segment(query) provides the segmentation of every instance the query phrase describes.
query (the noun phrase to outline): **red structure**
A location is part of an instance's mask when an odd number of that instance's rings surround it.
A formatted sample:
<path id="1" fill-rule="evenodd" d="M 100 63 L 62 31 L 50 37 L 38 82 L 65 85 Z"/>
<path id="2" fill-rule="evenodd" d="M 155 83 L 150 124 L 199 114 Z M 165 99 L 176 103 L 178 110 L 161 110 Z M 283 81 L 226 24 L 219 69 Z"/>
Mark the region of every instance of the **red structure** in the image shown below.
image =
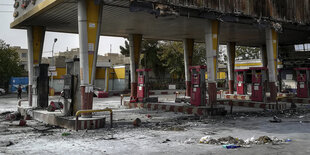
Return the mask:
<path id="1" fill-rule="evenodd" d="M 101 98 L 108 98 L 109 97 L 109 93 L 107 92 L 102 91 L 98 91 L 98 96 L 96 97 Z"/>
<path id="2" fill-rule="evenodd" d="M 237 94 L 241 95 L 245 95 L 247 93 L 246 84 L 246 71 L 247 73 L 248 69 L 241 69 L 239 70 L 235 70 L 236 76 L 236 82 L 237 80 L 236 86 L 237 90 Z"/>
<path id="3" fill-rule="evenodd" d="M 144 99 L 149 97 L 148 78 L 148 72 L 152 70 L 150 69 L 137 69 L 138 77 L 137 95 L 138 101 L 143 102 Z"/>
<path id="4" fill-rule="evenodd" d="M 205 66 L 192 66 L 191 68 L 190 66 L 191 80 L 191 99 L 190 103 L 195 106 L 205 106 L 206 104 L 206 88 L 205 75 L 205 71 L 207 67 Z"/>
<path id="5" fill-rule="evenodd" d="M 257 101 L 261 102 L 265 101 L 266 84 L 267 84 L 266 74 L 267 68 L 265 67 L 253 67 L 249 69 L 252 71 L 252 91 L 251 100 L 253 101 Z"/>
<path id="6" fill-rule="evenodd" d="M 310 93 L 309 88 L 310 88 L 309 85 L 310 78 L 309 71 L 310 73 L 310 68 L 295 68 L 297 75 L 296 73 L 297 77 L 297 97 L 302 98 L 308 98 L 310 96 L 309 93 Z"/>

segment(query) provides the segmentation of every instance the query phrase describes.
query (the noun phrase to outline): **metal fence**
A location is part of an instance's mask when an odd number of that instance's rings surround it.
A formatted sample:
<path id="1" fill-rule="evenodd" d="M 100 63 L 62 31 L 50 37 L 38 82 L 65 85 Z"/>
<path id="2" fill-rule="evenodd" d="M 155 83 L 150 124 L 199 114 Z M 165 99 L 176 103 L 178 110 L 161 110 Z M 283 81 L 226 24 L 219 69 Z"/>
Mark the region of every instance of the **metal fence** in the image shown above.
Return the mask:
<path id="1" fill-rule="evenodd" d="M 169 85 L 175 85 L 175 89 L 186 89 L 185 81 L 183 79 L 181 80 L 168 78 L 164 79 L 154 78 L 150 78 L 149 81 L 149 85 L 151 90 L 165 90 L 169 89 Z M 220 88 L 224 89 L 228 88 L 228 85 L 225 79 L 221 79 L 217 80 L 217 87 Z M 206 82 L 207 84 L 207 81 Z"/>
<path id="2" fill-rule="evenodd" d="M 175 85 L 176 87 L 176 89 L 184 89 L 186 88 L 185 83 L 185 81 L 183 80 L 172 79 L 168 78 L 164 79 L 154 78 L 150 78 L 149 81 L 149 85 L 151 90 L 165 90 L 169 89 L 169 85 Z"/>

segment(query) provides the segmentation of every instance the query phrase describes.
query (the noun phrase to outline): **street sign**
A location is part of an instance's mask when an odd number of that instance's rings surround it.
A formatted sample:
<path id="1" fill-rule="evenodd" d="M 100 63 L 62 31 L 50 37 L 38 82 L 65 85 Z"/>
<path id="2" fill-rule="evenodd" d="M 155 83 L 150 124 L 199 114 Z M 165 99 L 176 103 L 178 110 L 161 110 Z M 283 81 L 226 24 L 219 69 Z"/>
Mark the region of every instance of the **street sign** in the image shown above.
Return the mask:
<path id="1" fill-rule="evenodd" d="M 56 66 L 49 66 L 49 71 L 56 71 Z"/>
<path id="2" fill-rule="evenodd" d="M 169 85 L 169 90 L 173 90 L 176 89 L 176 85 Z"/>
<path id="3" fill-rule="evenodd" d="M 57 76 L 57 72 L 48 72 L 48 76 Z"/>

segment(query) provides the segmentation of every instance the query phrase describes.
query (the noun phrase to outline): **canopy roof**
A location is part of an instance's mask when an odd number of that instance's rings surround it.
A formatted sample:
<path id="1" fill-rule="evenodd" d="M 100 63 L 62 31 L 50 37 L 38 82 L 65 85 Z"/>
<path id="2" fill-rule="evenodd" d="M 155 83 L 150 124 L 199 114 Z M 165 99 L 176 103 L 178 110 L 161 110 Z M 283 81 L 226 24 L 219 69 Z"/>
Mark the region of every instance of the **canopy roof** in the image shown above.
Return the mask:
<path id="1" fill-rule="evenodd" d="M 104 0 L 101 35 L 112 36 L 126 37 L 130 34 L 142 34 L 144 38 L 150 39 L 169 40 L 181 40 L 185 38 L 192 38 L 199 43 L 204 41 L 205 24 L 207 20 L 220 20 L 220 43 L 235 42 L 239 45 L 258 46 L 265 44 L 265 27 L 274 27 L 279 33 L 279 45 L 286 45 L 310 42 L 310 29 L 308 24 L 309 18 L 308 13 L 310 9 L 306 10 L 309 5 L 309 0 L 304 0 L 305 7 L 301 9 L 303 13 L 301 18 L 300 12 L 295 12 L 296 16 L 288 18 L 281 14 L 276 14 L 272 12 L 279 12 L 279 10 L 273 10 L 269 11 L 269 15 L 273 14 L 275 16 L 269 16 L 265 11 L 266 17 L 262 16 L 258 17 L 260 6 L 253 6 L 258 2 L 262 3 L 262 0 L 253 0 L 253 4 L 247 4 L 243 8 L 241 4 L 245 3 L 245 0 L 228 1 L 219 0 L 218 3 L 213 0 L 204 0 L 204 5 L 198 4 L 198 0 L 193 0 L 192 5 L 184 4 L 177 0 L 170 3 L 166 0 L 141 1 L 118 0 L 114 1 L 110 0 Z M 30 26 L 45 26 L 47 31 L 74 33 L 78 33 L 78 29 L 77 0 L 38 0 L 35 5 L 30 4 L 26 9 L 17 8 L 16 11 L 20 13 L 11 24 L 11 28 L 24 29 Z M 278 0 L 273 0 L 279 3 L 272 3 L 273 7 L 285 4 L 289 8 L 288 1 Z M 271 0 L 263 0 L 268 4 Z M 234 7 L 229 7 L 231 2 Z M 296 0 L 292 0 L 289 2 L 296 2 Z M 261 15 L 264 12 L 262 8 Z"/>

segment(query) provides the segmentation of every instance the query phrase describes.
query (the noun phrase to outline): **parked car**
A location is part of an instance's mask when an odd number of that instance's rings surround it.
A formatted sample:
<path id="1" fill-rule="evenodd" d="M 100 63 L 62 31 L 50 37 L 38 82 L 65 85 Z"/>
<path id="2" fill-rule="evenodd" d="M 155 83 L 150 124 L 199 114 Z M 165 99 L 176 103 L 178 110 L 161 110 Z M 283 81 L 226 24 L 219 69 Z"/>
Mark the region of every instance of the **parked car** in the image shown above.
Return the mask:
<path id="1" fill-rule="evenodd" d="M 2 88 L 0 88 L 0 95 L 5 94 L 5 90 Z"/>

